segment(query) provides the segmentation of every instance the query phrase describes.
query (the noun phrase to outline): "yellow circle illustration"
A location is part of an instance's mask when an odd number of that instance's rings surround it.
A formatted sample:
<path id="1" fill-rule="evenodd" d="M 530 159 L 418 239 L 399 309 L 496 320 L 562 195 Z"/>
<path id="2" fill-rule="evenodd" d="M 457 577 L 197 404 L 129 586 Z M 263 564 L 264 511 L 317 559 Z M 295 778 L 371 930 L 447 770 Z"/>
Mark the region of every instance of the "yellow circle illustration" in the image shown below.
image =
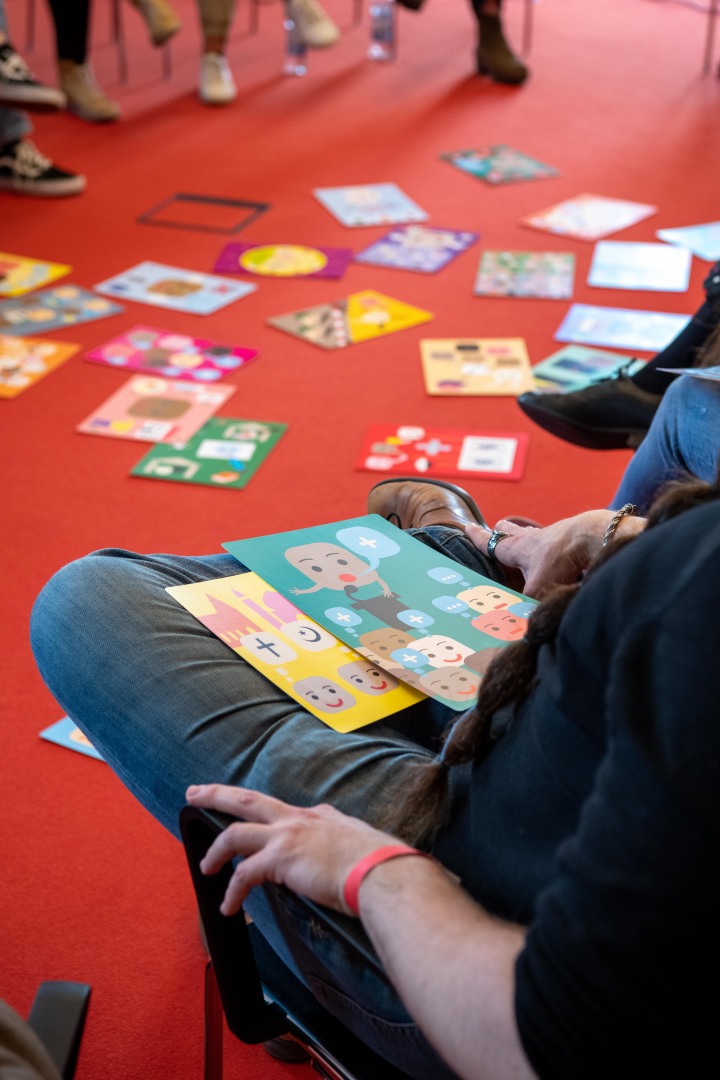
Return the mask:
<path id="1" fill-rule="evenodd" d="M 270 276 L 300 276 L 315 273 L 327 266 L 327 257 L 317 249 L 307 247 L 290 245 L 269 245 L 251 249 L 241 254 L 239 261 L 243 269 L 252 273 Z"/>

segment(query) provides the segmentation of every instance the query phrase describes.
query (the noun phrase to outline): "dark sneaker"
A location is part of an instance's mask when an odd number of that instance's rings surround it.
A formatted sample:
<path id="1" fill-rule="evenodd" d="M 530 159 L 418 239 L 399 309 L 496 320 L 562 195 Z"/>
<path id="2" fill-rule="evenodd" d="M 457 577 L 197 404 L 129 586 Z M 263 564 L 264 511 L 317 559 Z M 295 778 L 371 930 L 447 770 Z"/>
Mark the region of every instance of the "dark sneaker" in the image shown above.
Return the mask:
<path id="1" fill-rule="evenodd" d="M 517 398 L 521 410 L 543 429 L 558 437 L 576 445 L 591 449 L 605 449 L 636 448 L 645 436 L 663 396 L 649 392 L 636 385 L 622 367 L 616 374 L 576 391 L 562 393 L 526 392 Z"/>
<path id="2" fill-rule="evenodd" d="M 51 197 L 77 194 L 85 190 L 86 180 L 84 176 L 68 172 L 58 167 L 38 150 L 30 139 L 24 138 L 8 144 L 0 149 L 0 190 L 10 191 L 27 195 Z"/>
<path id="3" fill-rule="evenodd" d="M 9 42 L 3 42 L 0 46 L 0 103 L 5 104 L 17 105 L 29 110 L 45 112 L 64 108 L 66 103 L 65 95 L 59 89 L 42 84 L 35 79 L 22 58 L 13 48 Z"/>

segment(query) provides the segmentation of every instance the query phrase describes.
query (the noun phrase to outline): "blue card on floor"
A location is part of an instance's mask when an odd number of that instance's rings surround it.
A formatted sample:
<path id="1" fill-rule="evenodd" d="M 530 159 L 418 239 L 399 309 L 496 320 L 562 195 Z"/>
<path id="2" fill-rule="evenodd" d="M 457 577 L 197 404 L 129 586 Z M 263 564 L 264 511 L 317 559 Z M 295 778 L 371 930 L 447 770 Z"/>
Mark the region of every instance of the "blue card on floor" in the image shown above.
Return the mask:
<path id="1" fill-rule="evenodd" d="M 560 341 L 644 351 L 657 352 L 666 347 L 681 331 L 691 319 L 691 315 L 678 314 L 577 304 L 573 304 L 555 335 L 556 340 Z"/>
<path id="2" fill-rule="evenodd" d="M 314 189 L 313 195 L 344 225 L 350 227 L 404 223 L 427 220 L 428 215 L 394 183 L 381 183 L 342 187 Z"/>
<path id="3" fill-rule="evenodd" d="M 65 716 L 39 733 L 41 738 L 45 740 L 75 751 L 98 760 L 104 760 L 100 754 L 82 732 L 69 717 Z"/>

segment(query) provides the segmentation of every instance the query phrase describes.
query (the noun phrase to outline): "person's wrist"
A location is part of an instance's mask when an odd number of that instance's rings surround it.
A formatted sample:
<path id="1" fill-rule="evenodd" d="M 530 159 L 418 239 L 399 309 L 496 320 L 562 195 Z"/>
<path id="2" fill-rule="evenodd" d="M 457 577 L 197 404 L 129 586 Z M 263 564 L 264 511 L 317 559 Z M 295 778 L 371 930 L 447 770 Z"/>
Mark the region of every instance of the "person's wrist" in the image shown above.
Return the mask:
<path id="1" fill-rule="evenodd" d="M 358 861 L 350 870 L 345 879 L 342 890 L 343 901 L 347 909 L 355 916 L 360 915 L 359 896 L 361 887 L 377 868 L 410 857 L 433 859 L 429 854 L 411 846 L 399 842 L 385 845 L 368 854 Z"/>

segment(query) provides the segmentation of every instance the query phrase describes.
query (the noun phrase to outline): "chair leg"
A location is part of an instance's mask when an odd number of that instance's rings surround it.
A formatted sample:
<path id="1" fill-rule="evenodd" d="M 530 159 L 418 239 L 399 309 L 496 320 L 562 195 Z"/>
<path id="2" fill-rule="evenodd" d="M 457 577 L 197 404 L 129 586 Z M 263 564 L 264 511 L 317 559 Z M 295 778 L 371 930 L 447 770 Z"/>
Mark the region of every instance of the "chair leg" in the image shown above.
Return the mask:
<path id="1" fill-rule="evenodd" d="M 26 27 L 24 51 L 29 53 L 34 48 L 35 42 L 36 16 L 36 0 L 27 0 Z"/>
<path id="2" fill-rule="evenodd" d="M 118 73 L 119 81 L 124 84 L 128 82 L 128 70 L 121 10 L 121 0 L 111 0 L 111 11 L 112 39 L 116 46 L 118 62 Z"/>
<path id="3" fill-rule="evenodd" d="M 524 9 L 523 31 L 522 44 L 522 55 L 526 57 L 530 53 L 532 42 L 534 7 L 534 0 L 525 0 Z"/>
<path id="4" fill-rule="evenodd" d="M 714 47 L 714 42 L 717 14 L 718 16 L 718 0 L 711 0 L 707 13 L 708 17 L 703 67 L 703 75 L 707 76 L 711 69 Z"/>
<path id="5" fill-rule="evenodd" d="M 212 962 L 208 961 L 205 972 L 204 1046 L 204 1063 L 203 1080 L 222 1080 L 223 1072 L 223 1046 L 224 1018 L 219 990 Z"/>

